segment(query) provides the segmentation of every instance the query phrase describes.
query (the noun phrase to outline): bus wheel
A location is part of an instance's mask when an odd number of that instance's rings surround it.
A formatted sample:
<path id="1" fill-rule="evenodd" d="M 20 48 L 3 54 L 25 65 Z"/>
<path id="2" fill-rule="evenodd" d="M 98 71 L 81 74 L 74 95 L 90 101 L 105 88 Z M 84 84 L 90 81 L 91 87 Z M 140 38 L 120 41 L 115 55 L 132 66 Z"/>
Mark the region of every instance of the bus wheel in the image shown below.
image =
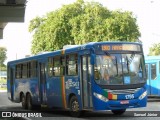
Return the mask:
<path id="1" fill-rule="evenodd" d="M 32 110 L 32 99 L 30 94 L 28 94 L 27 97 L 27 106 L 28 110 Z"/>
<path id="2" fill-rule="evenodd" d="M 76 96 L 73 96 L 70 100 L 70 112 L 71 116 L 76 117 L 80 117 L 81 113 L 81 111 L 79 109 L 79 104 Z"/>
<path id="3" fill-rule="evenodd" d="M 22 104 L 22 108 L 27 109 L 26 99 L 23 93 L 21 97 Z"/>
<path id="4" fill-rule="evenodd" d="M 112 114 L 113 113 L 116 115 L 121 115 L 127 110 L 125 109 L 122 109 L 118 110 L 112 110 Z"/>

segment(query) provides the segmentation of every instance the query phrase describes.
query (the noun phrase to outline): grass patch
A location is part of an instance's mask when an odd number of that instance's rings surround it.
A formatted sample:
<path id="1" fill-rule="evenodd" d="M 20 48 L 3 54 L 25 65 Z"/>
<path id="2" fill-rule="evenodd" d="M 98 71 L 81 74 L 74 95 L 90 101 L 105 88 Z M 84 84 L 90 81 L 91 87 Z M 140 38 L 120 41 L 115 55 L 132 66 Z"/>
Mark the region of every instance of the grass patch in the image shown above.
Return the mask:
<path id="1" fill-rule="evenodd" d="M 7 90 L 7 88 L 0 88 L 0 90 Z"/>

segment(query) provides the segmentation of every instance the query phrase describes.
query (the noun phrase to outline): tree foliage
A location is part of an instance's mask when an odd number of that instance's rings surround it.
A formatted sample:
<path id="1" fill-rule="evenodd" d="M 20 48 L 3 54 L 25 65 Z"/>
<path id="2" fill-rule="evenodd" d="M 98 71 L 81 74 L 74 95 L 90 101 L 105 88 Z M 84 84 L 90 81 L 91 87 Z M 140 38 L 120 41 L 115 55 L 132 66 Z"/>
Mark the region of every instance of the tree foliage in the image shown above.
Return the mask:
<path id="1" fill-rule="evenodd" d="M 156 43 L 158 44 L 153 44 L 151 48 L 150 46 L 149 53 L 149 55 L 154 55 L 152 56 L 156 55 L 160 55 L 160 43 Z"/>
<path id="2" fill-rule="evenodd" d="M 6 60 L 7 56 L 6 55 L 7 49 L 3 47 L 0 47 L 0 65 L 2 66 L 3 65 L 5 60 Z"/>
<path id="3" fill-rule="evenodd" d="M 140 36 L 140 34 L 138 26 L 136 23 L 136 19 L 131 12 L 119 10 L 113 11 L 108 10 L 107 8 L 96 2 L 85 2 L 82 0 L 77 0 L 74 4 L 65 5 L 61 8 L 57 10 L 51 12 L 42 17 L 37 17 L 32 20 L 31 21 L 29 27 L 29 31 L 33 33 L 32 48 L 31 50 L 33 54 L 37 54 L 38 52 L 47 51 L 51 51 L 59 49 L 61 49 L 64 45 L 69 44 L 83 44 L 88 42 L 107 41 L 131 41 L 133 42 L 137 40 Z"/>

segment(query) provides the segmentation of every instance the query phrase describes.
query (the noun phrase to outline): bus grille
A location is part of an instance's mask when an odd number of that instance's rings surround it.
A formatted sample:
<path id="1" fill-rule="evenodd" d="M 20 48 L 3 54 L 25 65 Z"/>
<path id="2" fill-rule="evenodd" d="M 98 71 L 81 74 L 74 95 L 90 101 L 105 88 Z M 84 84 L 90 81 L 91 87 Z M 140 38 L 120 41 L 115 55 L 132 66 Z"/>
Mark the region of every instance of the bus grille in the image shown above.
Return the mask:
<path id="1" fill-rule="evenodd" d="M 105 89 L 105 91 L 106 91 L 113 94 L 133 94 L 142 88 L 137 88 L 135 89 L 129 89 L 117 90 L 113 90 Z"/>

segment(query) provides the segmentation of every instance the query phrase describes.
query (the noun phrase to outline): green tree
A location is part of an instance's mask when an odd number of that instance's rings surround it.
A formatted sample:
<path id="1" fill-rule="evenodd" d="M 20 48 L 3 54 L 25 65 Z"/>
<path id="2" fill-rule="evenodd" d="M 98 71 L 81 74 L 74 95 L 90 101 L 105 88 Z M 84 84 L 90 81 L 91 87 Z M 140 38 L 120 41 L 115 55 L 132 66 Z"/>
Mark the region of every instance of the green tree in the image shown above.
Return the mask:
<path id="1" fill-rule="evenodd" d="M 96 2 L 85 2 L 82 0 L 77 0 L 74 4 L 65 5 L 61 8 L 57 10 L 51 12 L 42 17 L 36 17 L 35 19 L 31 20 L 29 27 L 29 32 L 32 32 L 33 34 L 32 46 L 31 50 L 33 54 L 37 54 L 38 52 L 47 51 L 51 51 L 59 49 L 61 49 L 64 45 L 69 44 L 83 44 L 88 42 L 107 41 L 131 41 L 133 42 L 137 40 L 140 36 L 140 34 L 138 26 L 136 23 L 136 19 L 131 12 L 119 10 L 113 11 L 108 10 L 107 8 L 100 4 Z"/>
<path id="2" fill-rule="evenodd" d="M 6 60 L 7 56 L 6 55 L 7 49 L 3 47 L 0 47 L 0 65 L 3 66 L 4 66 L 4 61 Z"/>
<path id="3" fill-rule="evenodd" d="M 152 56 L 156 55 L 160 55 L 160 43 L 156 43 L 158 44 L 153 44 L 152 47 L 149 48 L 149 55 L 154 55 Z"/>

